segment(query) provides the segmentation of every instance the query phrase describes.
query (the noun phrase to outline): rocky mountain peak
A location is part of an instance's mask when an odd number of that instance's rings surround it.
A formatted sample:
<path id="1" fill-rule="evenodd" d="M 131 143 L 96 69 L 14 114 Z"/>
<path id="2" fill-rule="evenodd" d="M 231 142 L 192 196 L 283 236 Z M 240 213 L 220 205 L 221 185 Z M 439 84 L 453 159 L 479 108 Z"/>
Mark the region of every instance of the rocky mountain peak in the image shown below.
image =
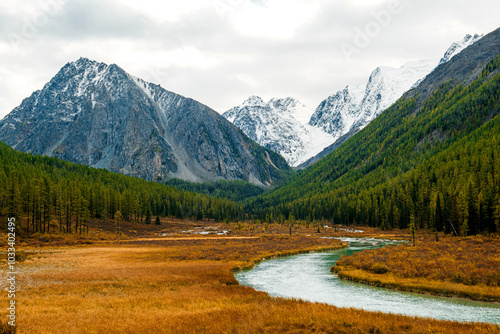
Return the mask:
<path id="1" fill-rule="evenodd" d="M 261 97 L 253 95 L 249 97 L 243 102 L 241 106 L 263 106 L 266 104 Z"/>
<path id="2" fill-rule="evenodd" d="M 262 185 L 271 185 L 282 177 L 289 168 L 284 159 L 275 153 L 255 144 L 246 135 L 217 113 L 203 104 L 168 91 L 129 74 L 116 65 L 109 65 L 80 57 L 77 61 L 66 64 L 41 90 L 34 93 L 0 122 L 0 140 L 21 151 L 58 157 L 73 162 L 152 180 L 162 180 L 172 177 L 176 177 L 191 181 L 211 181 L 219 179 L 239 179 Z"/>

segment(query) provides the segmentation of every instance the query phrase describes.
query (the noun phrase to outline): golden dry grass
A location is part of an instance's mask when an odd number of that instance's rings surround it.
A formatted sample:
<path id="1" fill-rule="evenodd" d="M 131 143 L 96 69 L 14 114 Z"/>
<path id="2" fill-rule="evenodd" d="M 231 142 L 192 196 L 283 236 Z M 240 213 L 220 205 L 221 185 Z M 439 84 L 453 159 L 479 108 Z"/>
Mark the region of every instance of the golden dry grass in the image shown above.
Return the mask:
<path id="1" fill-rule="evenodd" d="M 436 295 L 453 296 L 485 301 L 500 301 L 500 240 L 497 236 L 460 238 L 442 237 L 437 241 L 430 234 L 420 238 L 415 246 L 410 244 L 387 247 L 380 249 L 366 251 L 341 259 L 333 269 L 338 273 L 339 277 L 373 285 L 408 291 L 428 293 Z"/>

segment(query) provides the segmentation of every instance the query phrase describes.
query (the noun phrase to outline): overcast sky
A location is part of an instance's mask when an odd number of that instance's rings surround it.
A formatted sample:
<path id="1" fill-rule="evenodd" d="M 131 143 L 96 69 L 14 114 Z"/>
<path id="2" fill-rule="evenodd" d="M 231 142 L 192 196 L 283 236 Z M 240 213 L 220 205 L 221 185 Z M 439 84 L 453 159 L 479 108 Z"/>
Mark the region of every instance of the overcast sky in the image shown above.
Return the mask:
<path id="1" fill-rule="evenodd" d="M 131 74 L 161 85 L 166 89 L 197 100 L 221 112 L 239 104 L 250 95 L 259 95 L 265 99 L 292 96 L 313 109 L 325 98 L 348 84 L 365 83 L 372 70 L 380 65 L 398 67 L 410 60 L 440 58 L 451 43 L 473 33 L 488 33 L 500 27 L 500 1 L 496 0 L 334 0 L 139 0 L 19 0 L 0 2 L 0 119 L 34 91 L 40 89 L 67 63 L 85 57 L 110 64 L 115 63 Z"/>

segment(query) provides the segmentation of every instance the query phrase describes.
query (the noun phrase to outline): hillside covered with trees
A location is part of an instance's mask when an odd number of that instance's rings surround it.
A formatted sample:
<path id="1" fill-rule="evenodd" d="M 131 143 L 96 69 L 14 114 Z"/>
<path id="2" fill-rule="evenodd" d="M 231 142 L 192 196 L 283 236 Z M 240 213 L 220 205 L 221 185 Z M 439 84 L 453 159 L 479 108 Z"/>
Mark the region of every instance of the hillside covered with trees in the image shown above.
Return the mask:
<path id="1" fill-rule="evenodd" d="M 153 216 L 200 219 L 209 218 L 219 221 L 234 219 L 239 211 L 237 204 L 229 200 L 188 192 L 164 185 L 110 172 L 103 169 L 96 169 L 63 161 L 59 159 L 32 155 L 15 151 L 4 143 L 0 143 L 0 204 L 2 216 L 17 217 L 26 217 L 24 226 L 27 231 L 50 232 L 50 220 L 58 222 L 57 230 L 68 232 L 80 232 L 86 228 L 88 220 L 94 218 L 105 220 L 112 219 L 150 223 Z"/>
<path id="2" fill-rule="evenodd" d="M 330 155 L 286 182 L 283 186 L 248 203 L 245 209 L 261 217 L 293 217 L 308 221 L 327 219 L 340 224 L 353 224 L 375 226 L 385 228 L 406 228 L 412 224 L 421 228 L 433 228 L 464 234 L 475 234 L 481 232 L 494 232 L 500 229 L 500 56 L 495 56 L 472 82 L 456 84 L 451 80 L 444 82 L 427 98 L 420 102 L 418 94 L 411 97 L 405 96 L 383 113 L 368 126 Z"/>

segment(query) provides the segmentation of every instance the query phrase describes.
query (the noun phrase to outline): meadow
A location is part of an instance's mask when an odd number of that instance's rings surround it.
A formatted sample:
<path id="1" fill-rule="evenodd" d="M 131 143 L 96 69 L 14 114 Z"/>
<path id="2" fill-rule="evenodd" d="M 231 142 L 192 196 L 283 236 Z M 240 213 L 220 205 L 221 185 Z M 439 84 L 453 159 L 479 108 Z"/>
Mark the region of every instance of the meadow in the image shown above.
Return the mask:
<path id="1" fill-rule="evenodd" d="M 305 333 L 309 332 L 334 333 L 500 333 L 499 326 L 484 324 L 467 324 L 338 308 L 333 306 L 272 297 L 265 293 L 238 284 L 234 277 L 234 271 L 250 267 L 264 258 L 309 251 L 345 247 L 340 241 L 320 238 L 325 232 L 315 235 L 310 230 L 297 227 L 293 236 L 269 232 L 278 226 L 268 226 L 266 230 L 248 225 L 217 225 L 197 222 L 163 221 L 164 236 L 158 236 L 159 227 L 147 227 L 145 235 L 137 236 L 130 231 L 140 230 L 141 226 L 130 225 L 130 229 L 117 236 L 108 231 L 99 231 L 85 236 L 62 236 L 46 237 L 44 241 L 25 240 L 18 261 L 18 333 Z M 232 228 L 228 235 L 208 234 L 194 234 L 200 231 L 215 231 Z M 7 295 L 2 293 L 0 304 L 7 305 Z M 74 240 L 86 240 L 76 247 Z M 5 312 L 3 308 L 0 316 L 5 319 Z"/>

